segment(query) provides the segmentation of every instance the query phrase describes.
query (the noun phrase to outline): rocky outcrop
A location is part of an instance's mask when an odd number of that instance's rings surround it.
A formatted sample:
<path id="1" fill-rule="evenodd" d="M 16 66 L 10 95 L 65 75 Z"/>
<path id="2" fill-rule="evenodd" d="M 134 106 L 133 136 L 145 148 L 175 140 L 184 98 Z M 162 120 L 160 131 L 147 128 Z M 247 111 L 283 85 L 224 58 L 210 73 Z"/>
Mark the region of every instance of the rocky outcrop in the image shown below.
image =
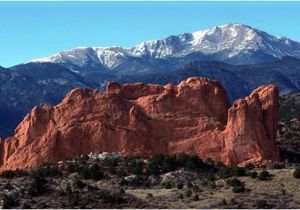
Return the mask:
<path id="1" fill-rule="evenodd" d="M 229 164 L 236 164 L 250 162 L 259 162 L 265 160 L 278 160 L 278 155 L 275 143 L 275 137 L 277 125 L 278 91 L 275 85 L 260 86 L 249 97 L 235 101 L 231 108 L 226 92 L 217 81 L 211 81 L 205 78 L 190 78 L 177 85 L 168 84 L 164 86 L 149 84 L 137 83 L 121 85 L 115 82 L 109 83 L 105 92 L 87 89 L 76 89 L 68 93 L 62 102 L 56 106 L 46 105 L 34 108 L 15 130 L 15 135 L 0 142 L 0 170 L 35 167 L 47 162 L 54 162 L 92 152 L 119 152 L 126 156 L 150 156 L 160 153 L 168 154 L 183 153 L 194 154 L 204 159 L 211 159 Z"/>

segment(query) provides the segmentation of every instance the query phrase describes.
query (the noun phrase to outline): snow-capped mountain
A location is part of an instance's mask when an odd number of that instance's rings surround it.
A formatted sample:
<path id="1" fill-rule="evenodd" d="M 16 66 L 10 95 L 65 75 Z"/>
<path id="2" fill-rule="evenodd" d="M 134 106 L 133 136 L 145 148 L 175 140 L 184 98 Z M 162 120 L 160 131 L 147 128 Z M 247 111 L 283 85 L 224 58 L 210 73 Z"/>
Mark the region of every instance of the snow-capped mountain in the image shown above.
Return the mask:
<path id="1" fill-rule="evenodd" d="M 68 68 L 73 71 L 82 73 L 106 70 L 117 70 L 123 74 L 147 73 L 155 71 L 161 72 L 179 68 L 192 61 L 221 61 L 232 64 L 251 64 L 262 63 L 279 59 L 285 56 L 292 56 L 300 59 L 300 43 L 296 42 L 284 37 L 277 37 L 243 24 L 227 24 L 222 26 L 218 26 L 211 29 L 190 33 L 186 33 L 176 36 L 170 36 L 161 40 L 146 41 L 132 48 L 112 47 L 84 47 L 63 51 L 50 57 L 35 59 L 29 62 L 45 62 L 56 63 Z"/>

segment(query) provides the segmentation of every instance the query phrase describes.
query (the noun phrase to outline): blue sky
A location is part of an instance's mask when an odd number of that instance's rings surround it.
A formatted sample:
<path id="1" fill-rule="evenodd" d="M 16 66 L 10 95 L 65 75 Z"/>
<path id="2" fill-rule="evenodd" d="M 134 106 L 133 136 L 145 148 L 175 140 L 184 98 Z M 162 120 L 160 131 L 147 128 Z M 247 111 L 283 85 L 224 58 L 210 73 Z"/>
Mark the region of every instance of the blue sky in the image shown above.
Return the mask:
<path id="1" fill-rule="evenodd" d="M 243 23 L 275 35 L 286 36 L 300 42 L 300 2 L 0 2 L 0 66 L 9 67 L 39 57 L 48 56 L 62 50 L 82 46 L 116 46 L 131 47 L 145 40 L 158 39 L 186 32 L 192 32 L 228 23 Z"/>

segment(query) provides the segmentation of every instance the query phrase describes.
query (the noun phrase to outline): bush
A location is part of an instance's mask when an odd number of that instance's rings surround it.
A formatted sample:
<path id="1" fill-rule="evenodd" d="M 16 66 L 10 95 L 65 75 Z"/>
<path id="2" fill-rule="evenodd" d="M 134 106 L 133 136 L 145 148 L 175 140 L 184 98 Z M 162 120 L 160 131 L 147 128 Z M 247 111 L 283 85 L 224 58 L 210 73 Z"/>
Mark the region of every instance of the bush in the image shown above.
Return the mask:
<path id="1" fill-rule="evenodd" d="M 245 176 L 246 171 L 243 167 L 233 166 L 232 167 L 232 171 L 233 175 L 238 177 L 243 176 Z"/>
<path id="2" fill-rule="evenodd" d="M 267 203 L 266 200 L 257 200 L 255 204 L 255 208 L 259 209 L 263 209 L 267 207 Z"/>
<path id="3" fill-rule="evenodd" d="M 125 191 L 122 187 L 119 192 L 121 194 L 125 194 Z"/>
<path id="4" fill-rule="evenodd" d="M 164 156 L 163 162 L 161 166 L 161 169 L 163 173 L 164 173 L 176 170 L 177 168 L 177 163 L 176 156 L 171 156 L 168 155 Z"/>
<path id="5" fill-rule="evenodd" d="M 243 184 L 241 181 L 235 178 L 231 179 L 228 179 L 226 182 L 226 184 L 233 187 L 234 186 L 242 186 Z"/>
<path id="6" fill-rule="evenodd" d="M 22 207 L 20 208 L 25 209 L 31 209 L 31 208 L 30 204 L 26 203 L 23 203 Z"/>
<path id="7" fill-rule="evenodd" d="M 215 181 L 216 179 L 216 177 L 214 173 L 210 172 L 207 177 L 208 180 L 211 181 Z"/>
<path id="8" fill-rule="evenodd" d="M 199 195 L 194 195 L 193 198 L 194 201 L 199 201 Z"/>
<path id="9" fill-rule="evenodd" d="M 114 194 L 103 193 L 102 196 L 102 200 L 106 203 L 117 204 L 121 204 L 126 202 L 126 201 L 122 196 L 122 195 L 118 193 Z"/>
<path id="10" fill-rule="evenodd" d="M 82 156 L 75 157 L 75 161 L 79 164 L 86 164 L 89 159 L 89 156 L 87 155 L 80 155 Z"/>
<path id="11" fill-rule="evenodd" d="M 160 169 L 158 164 L 154 161 L 150 159 L 150 160 L 146 167 L 146 171 L 148 174 L 159 175 L 160 173 Z"/>
<path id="12" fill-rule="evenodd" d="M 194 187 L 193 186 L 193 185 L 189 180 L 187 183 L 187 187 L 190 188 Z"/>
<path id="13" fill-rule="evenodd" d="M 284 164 L 276 163 L 271 167 L 274 169 L 282 169 L 286 166 Z"/>
<path id="14" fill-rule="evenodd" d="M 153 194 L 152 193 L 148 193 L 146 197 L 147 199 L 148 197 L 148 199 L 153 197 Z"/>
<path id="15" fill-rule="evenodd" d="M 166 189 L 171 189 L 172 188 L 172 184 L 169 182 L 165 182 L 161 184 L 162 187 Z"/>
<path id="16" fill-rule="evenodd" d="M 143 171 L 144 163 L 141 161 L 137 161 L 137 160 L 132 158 L 132 159 L 127 160 L 126 163 L 127 171 L 130 173 L 136 174 L 138 175 L 143 173 Z"/>
<path id="17" fill-rule="evenodd" d="M 209 187 L 213 189 L 215 189 L 217 187 L 215 182 L 209 182 Z"/>
<path id="18" fill-rule="evenodd" d="M 45 178 L 39 176 L 35 176 L 28 190 L 28 194 L 32 196 L 38 196 L 44 193 L 45 191 L 46 193 L 46 189 L 45 185 L 47 182 Z"/>
<path id="19" fill-rule="evenodd" d="M 122 186 L 126 185 L 129 186 L 145 186 L 147 183 L 142 176 L 136 175 L 136 177 L 135 177 L 131 180 L 126 180 L 123 178 L 120 180 L 119 185 Z"/>
<path id="20" fill-rule="evenodd" d="M 105 158 L 103 161 L 104 165 L 110 167 L 114 167 L 118 166 L 118 164 L 120 160 L 121 159 L 111 158 Z"/>
<path id="21" fill-rule="evenodd" d="M 236 193 L 244 192 L 245 190 L 245 189 L 244 185 L 240 186 L 234 186 L 232 189 L 233 192 Z"/>
<path id="22" fill-rule="evenodd" d="M 146 168 L 146 170 L 149 174 L 158 175 L 161 173 L 164 173 L 176 170 L 178 167 L 177 159 L 176 156 L 165 155 L 159 154 L 150 159 L 148 164 Z"/>
<path id="23" fill-rule="evenodd" d="M 227 201 L 224 199 L 218 204 L 222 206 L 227 205 Z"/>
<path id="24" fill-rule="evenodd" d="M 179 199 L 183 199 L 184 197 L 184 196 L 181 192 L 178 196 Z"/>
<path id="25" fill-rule="evenodd" d="M 204 171 L 208 171 L 209 170 L 214 169 L 214 165 L 211 164 L 213 163 L 206 163 L 201 160 L 198 156 L 192 156 L 184 154 L 181 154 L 177 156 L 173 155 L 165 155 L 159 154 L 150 159 L 149 162 L 146 167 L 146 171 L 150 174 L 159 175 L 157 174 L 164 173 L 176 170 L 179 168 L 183 167 L 190 170 Z"/>
<path id="26" fill-rule="evenodd" d="M 245 190 L 244 183 L 239 180 L 235 178 L 231 179 L 228 179 L 226 182 L 226 184 L 233 187 L 232 190 L 234 193 L 238 193 L 246 191 Z"/>
<path id="27" fill-rule="evenodd" d="M 249 164 L 246 164 L 244 168 L 247 170 L 251 170 L 254 169 L 254 165 L 251 163 L 247 163 Z"/>
<path id="28" fill-rule="evenodd" d="M 4 178 L 11 179 L 15 177 L 20 177 L 29 175 L 27 174 L 29 173 L 23 170 L 17 169 L 15 170 L 6 170 L 2 172 L 0 176 Z"/>
<path id="29" fill-rule="evenodd" d="M 195 192 L 196 193 L 201 191 L 199 187 L 200 186 L 194 185 L 193 188 L 193 192 Z"/>
<path id="30" fill-rule="evenodd" d="M 16 201 L 9 195 L 4 194 L 3 199 L 3 209 L 9 209 L 16 205 Z"/>
<path id="31" fill-rule="evenodd" d="M 86 185 L 86 184 L 82 182 L 79 178 L 75 178 L 73 182 L 73 187 L 81 189 L 85 187 Z"/>
<path id="32" fill-rule="evenodd" d="M 296 168 L 293 174 L 294 177 L 298 179 L 300 178 L 300 168 Z"/>
<path id="33" fill-rule="evenodd" d="M 186 194 L 187 197 L 191 197 L 192 196 L 192 192 L 189 188 L 189 190 L 187 190 L 185 194 Z"/>
<path id="34" fill-rule="evenodd" d="M 67 171 L 70 173 L 74 173 L 79 171 L 79 167 L 80 168 L 78 163 L 69 163 L 67 166 Z"/>
<path id="35" fill-rule="evenodd" d="M 230 168 L 226 166 L 223 166 L 219 168 L 218 173 L 219 178 L 224 179 L 228 178 L 232 176 L 232 172 L 231 168 Z"/>
<path id="36" fill-rule="evenodd" d="M 255 179 L 257 176 L 258 175 L 256 171 L 252 172 L 251 171 L 250 176 L 251 178 Z"/>
<path id="37" fill-rule="evenodd" d="M 184 154 L 182 154 L 177 157 L 177 162 L 179 166 L 184 167 L 187 169 L 191 170 L 204 171 L 211 169 L 211 166 L 205 163 L 197 156 L 192 156 Z"/>
<path id="38" fill-rule="evenodd" d="M 15 177 L 15 171 L 11 170 L 6 170 L 1 173 L 1 177 L 9 179 L 11 179 Z"/>
<path id="39" fill-rule="evenodd" d="M 129 175 L 128 174 L 124 168 L 123 167 L 121 168 L 117 171 L 117 175 L 120 177 L 124 177 Z"/>
<path id="40" fill-rule="evenodd" d="M 63 174 L 59 171 L 58 166 L 52 165 L 44 165 L 46 166 L 42 166 L 34 171 L 33 172 L 33 176 L 46 177 L 53 177 L 60 176 Z"/>
<path id="41" fill-rule="evenodd" d="M 260 172 L 258 176 L 257 175 L 258 180 L 264 181 L 265 179 L 266 181 L 269 176 L 270 178 L 270 175 L 268 171 L 264 170 Z"/>
<path id="42" fill-rule="evenodd" d="M 177 185 L 177 189 L 183 189 L 184 186 L 183 183 L 178 183 Z"/>
<path id="43" fill-rule="evenodd" d="M 97 181 L 102 179 L 103 177 L 104 179 L 104 175 L 103 173 L 98 165 L 99 164 L 94 164 L 90 167 L 86 166 L 83 166 L 79 171 L 79 176 L 83 179 L 92 179 Z"/>

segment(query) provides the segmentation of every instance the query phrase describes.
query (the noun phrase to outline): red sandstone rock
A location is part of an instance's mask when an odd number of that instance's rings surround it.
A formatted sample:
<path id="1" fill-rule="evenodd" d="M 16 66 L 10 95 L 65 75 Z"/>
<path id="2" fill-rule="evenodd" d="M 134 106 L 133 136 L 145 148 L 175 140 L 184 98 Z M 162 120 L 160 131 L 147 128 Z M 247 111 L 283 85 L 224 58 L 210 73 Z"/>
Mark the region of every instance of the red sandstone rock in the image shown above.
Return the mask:
<path id="1" fill-rule="evenodd" d="M 222 161 L 227 164 L 234 164 L 267 160 L 278 160 L 278 155 L 275 143 L 275 137 L 277 125 L 278 91 L 275 85 L 262 86 L 255 90 L 249 97 L 235 101 L 231 109 L 226 92 L 218 82 L 209 80 L 205 78 L 189 78 L 176 86 L 170 84 L 163 86 L 138 83 L 121 85 L 115 82 L 108 83 L 106 92 L 84 89 L 76 89 L 68 93 L 63 101 L 58 106 L 45 105 L 41 107 L 36 107 L 28 114 L 17 128 L 13 137 L 0 141 L 0 170 L 36 167 L 47 162 L 55 162 L 90 152 L 119 152 L 127 156 L 149 156 L 160 153 L 168 154 L 181 153 L 195 154 L 204 159 L 210 158 L 216 161 Z"/>

